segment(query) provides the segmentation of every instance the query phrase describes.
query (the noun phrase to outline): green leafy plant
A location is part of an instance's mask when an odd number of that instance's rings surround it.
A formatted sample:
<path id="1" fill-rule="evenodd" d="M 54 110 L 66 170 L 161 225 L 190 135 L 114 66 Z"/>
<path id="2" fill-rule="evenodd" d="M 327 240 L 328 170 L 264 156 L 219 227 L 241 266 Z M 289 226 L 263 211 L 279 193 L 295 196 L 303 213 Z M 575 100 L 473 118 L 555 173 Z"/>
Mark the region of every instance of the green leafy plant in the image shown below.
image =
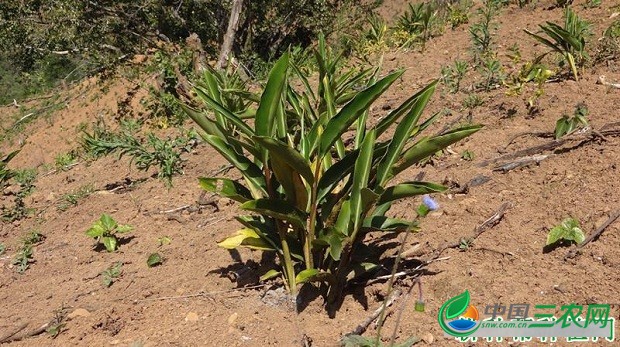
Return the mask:
<path id="1" fill-rule="evenodd" d="M 121 276 L 123 263 L 121 262 L 116 262 L 101 273 L 102 278 L 102 282 L 105 287 L 109 287 Z"/>
<path id="2" fill-rule="evenodd" d="M 530 30 L 524 29 L 526 33 L 552 50 L 546 53 L 535 60 L 539 60 L 544 56 L 554 51 L 563 58 L 562 63 L 566 63 L 570 68 L 575 79 L 578 80 L 578 72 L 577 67 L 581 67 L 589 57 L 585 50 L 586 39 L 590 34 L 590 28 L 591 24 L 581 19 L 571 8 L 567 7 L 564 14 L 564 28 L 555 23 L 547 22 L 546 25 L 538 25 L 546 37 L 529 31 Z"/>
<path id="3" fill-rule="evenodd" d="M 6 250 L 6 246 L 2 243 L 0 243 L 0 255 L 4 254 L 4 253 Z"/>
<path id="4" fill-rule="evenodd" d="M 462 0 L 455 3 L 447 3 L 448 12 L 447 15 L 447 20 L 453 30 L 461 25 L 469 23 L 469 12 L 472 6 L 472 2 L 469 0 Z"/>
<path id="5" fill-rule="evenodd" d="M 161 236 L 163 237 L 159 237 L 157 241 L 158 241 L 158 244 L 160 247 L 166 245 L 171 244 L 169 243 L 173 240 L 170 237 L 166 236 Z"/>
<path id="6" fill-rule="evenodd" d="M 147 171 L 152 166 L 157 166 L 159 169 L 157 176 L 161 179 L 170 187 L 172 183 L 172 177 L 177 174 L 182 174 L 182 165 L 181 153 L 189 150 L 193 141 L 193 136 L 180 136 L 174 139 L 161 139 L 152 133 L 149 133 L 144 141 L 140 141 L 133 135 L 127 132 L 114 133 L 107 131 L 98 130 L 91 133 L 85 133 L 82 140 L 86 151 L 96 157 L 106 155 L 114 152 L 118 152 L 119 156 L 128 155 L 139 170 Z"/>
<path id="7" fill-rule="evenodd" d="M 491 52 L 492 38 L 492 22 L 497 13 L 496 5 L 490 0 L 484 0 L 484 6 L 477 11 L 481 19 L 479 22 L 472 24 L 469 30 L 473 46 L 474 62 L 479 62 Z"/>
<path id="8" fill-rule="evenodd" d="M 108 252 L 113 252 L 117 250 L 118 246 L 118 241 L 117 234 L 123 234 L 131 231 L 133 228 L 128 225 L 120 225 L 109 215 L 105 213 L 101 215 L 100 219 L 93 224 L 86 232 L 86 235 L 96 240 L 97 244 L 102 243 Z"/>
<path id="9" fill-rule="evenodd" d="M 33 255 L 33 246 L 43 241 L 45 237 L 37 231 L 32 231 L 26 235 L 22 239 L 22 243 L 12 263 L 16 266 L 16 271 L 21 274 L 25 272 L 30 266 L 33 261 L 32 259 Z"/>
<path id="10" fill-rule="evenodd" d="M 587 2 L 583 4 L 583 7 L 586 8 L 597 8 L 601 6 L 602 0 L 587 0 Z"/>
<path id="11" fill-rule="evenodd" d="M 163 257 L 158 253 L 151 253 L 147 259 L 147 266 L 150 267 L 154 267 L 162 264 L 163 262 Z"/>
<path id="12" fill-rule="evenodd" d="M 584 127 L 588 126 L 588 122 L 587 118 L 589 111 L 585 104 L 578 104 L 572 117 L 565 114 L 561 118 L 557 120 L 554 133 L 556 140 L 564 136 L 572 133 L 578 129 Z"/>
<path id="13" fill-rule="evenodd" d="M 561 224 L 558 225 L 551 229 L 547 236 L 546 245 L 549 246 L 555 244 L 560 241 L 573 242 L 577 244 L 582 243 L 585 239 L 584 233 L 581 229 L 579 223 L 576 219 L 568 218 L 563 220 Z"/>
<path id="14" fill-rule="evenodd" d="M 450 93 L 457 93 L 460 89 L 460 85 L 467 72 L 468 68 L 468 62 L 464 61 L 455 60 L 454 65 L 442 68 L 441 73 L 442 77 L 442 81 L 449 89 Z"/>
<path id="15" fill-rule="evenodd" d="M 6 167 L 9 162 L 19 153 L 19 150 L 12 152 L 3 158 L 0 162 L 0 188 L 4 188 L 8 182 L 15 174 L 16 173 L 12 170 L 11 170 Z"/>
<path id="16" fill-rule="evenodd" d="M 472 161 L 475 157 L 474 151 L 466 150 L 462 153 L 461 158 L 464 160 L 468 161 Z"/>
<path id="17" fill-rule="evenodd" d="M 75 190 L 70 193 L 63 194 L 60 198 L 60 202 L 57 206 L 58 210 L 62 211 L 66 211 L 69 207 L 78 205 L 79 201 L 91 195 L 96 190 L 92 184 L 88 184 L 83 186 L 82 186 Z"/>
<path id="18" fill-rule="evenodd" d="M 220 242 L 219 246 L 229 249 L 244 247 L 278 254 L 287 289 L 295 296 L 298 285 L 309 282 L 322 282 L 322 292 L 332 307 L 341 297 L 345 283 L 364 269 L 377 268 L 369 254 L 362 252 L 364 236 L 373 229 L 391 232 L 410 231 L 416 227 L 410 222 L 385 216 L 394 201 L 417 195 L 444 191 L 446 187 L 426 182 L 406 182 L 390 185 L 390 181 L 409 167 L 479 130 L 481 126 L 469 126 L 449 131 L 437 136 L 419 136 L 437 117 L 433 116 L 420 123 L 421 115 L 436 86 L 436 81 L 427 86 L 390 112 L 371 128 L 366 121 L 368 108 L 404 73 L 400 70 L 372 82 L 362 90 L 355 93 L 343 107 L 337 107 L 331 72 L 321 76 L 315 103 L 296 103 L 289 95 L 289 59 L 286 53 L 274 64 L 262 94 L 253 123 L 246 122 L 198 87 L 196 92 L 213 110 L 215 116 L 184 106 L 187 113 L 202 128 L 201 137 L 243 174 L 241 182 L 222 177 L 201 177 L 200 182 L 202 188 L 241 203 L 241 209 L 254 214 L 235 218 L 244 226 L 235 235 Z M 381 139 L 391 128 L 395 132 L 386 140 Z M 346 133 L 350 139 L 345 147 L 343 137 Z"/>
<path id="19" fill-rule="evenodd" d="M 489 91 L 504 83 L 505 77 L 500 61 L 496 59 L 494 55 L 489 54 L 484 58 L 482 62 L 477 68 L 478 72 L 482 75 L 482 80 L 479 85 L 484 91 Z"/>
<path id="20" fill-rule="evenodd" d="M 71 151 L 72 152 L 62 153 L 58 154 L 55 158 L 55 166 L 57 170 L 61 171 L 65 171 L 69 169 L 71 165 L 75 163 L 77 158 L 75 152 Z"/>
<path id="21" fill-rule="evenodd" d="M 414 42 L 419 41 L 422 46 L 422 51 L 424 50 L 426 42 L 433 36 L 433 27 L 437 19 L 437 11 L 434 4 L 429 2 L 430 3 L 421 3 L 415 4 L 409 3 L 408 9 L 397 19 L 397 29 L 407 34 L 408 38 L 405 42 L 400 45 L 403 47 L 410 47 Z"/>
<path id="22" fill-rule="evenodd" d="M 468 94 L 465 98 L 462 103 L 465 108 L 471 110 L 484 104 L 484 99 L 477 94 L 473 93 L 470 94 Z"/>

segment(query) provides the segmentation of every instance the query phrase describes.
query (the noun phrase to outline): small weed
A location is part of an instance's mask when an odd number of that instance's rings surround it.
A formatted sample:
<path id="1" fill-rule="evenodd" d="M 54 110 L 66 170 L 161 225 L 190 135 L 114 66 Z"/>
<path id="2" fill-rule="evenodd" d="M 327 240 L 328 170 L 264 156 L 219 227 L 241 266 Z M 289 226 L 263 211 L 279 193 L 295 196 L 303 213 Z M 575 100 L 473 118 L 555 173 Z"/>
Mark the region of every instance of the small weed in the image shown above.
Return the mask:
<path id="1" fill-rule="evenodd" d="M 470 110 L 483 105 L 484 101 L 479 95 L 472 93 L 473 94 L 468 94 L 466 98 L 464 99 L 462 104 L 466 109 L 470 109 Z"/>
<path id="2" fill-rule="evenodd" d="M 55 314 L 54 319 L 50 322 L 49 326 L 46 331 L 52 338 L 56 338 L 63 330 L 66 325 L 64 321 L 66 317 L 66 310 L 64 307 L 59 309 L 54 312 Z"/>
<path id="3" fill-rule="evenodd" d="M 60 171 L 66 171 L 76 162 L 77 156 L 75 152 L 71 151 L 72 152 L 62 153 L 60 154 L 55 157 L 55 168 Z"/>
<path id="4" fill-rule="evenodd" d="M 32 247 L 37 244 L 44 240 L 44 236 L 37 231 L 33 231 L 25 235 L 22 239 L 22 244 L 19 249 L 13 261 L 13 265 L 16 265 L 16 271 L 21 274 L 25 272 L 29 267 L 32 262 L 33 251 Z"/>
<path id="5" fill-rule="evenodd" d="M 554 133 L 557 140 L 564 136 L 572 133 L 578 129 L 584 127 L 588 126 L 588 122 L 587 118 L 589 111 L 585 104 L 580 104 L 576 106 L 573 116 L 571 117 L 565 114 L 561 118 L 557 120 L 555 129 Z"/>
<path id="6" fill-rule="evenodd" d="M 172 177 L 177 174 L 182 174 L 182 167 L 181 152 L 189 152 L 196 142 L 197 135 L 190 132 L 187 136 L 183 135 L 173 139 L 161 139 L 150 132 L 144 141 L 139 140 L 127 131 L 116 133 L 109 132 L 105 128 L 97 127 L 92 134 L 86 133 L 83 138 L 83 145 L 86 151 L 94 157 L 98 157 L 109 154 L 113 152 L 118 152 L 120 156 L 129 155 L 139 170 L 147 171 L 152 166 L 159 166 L 158 177 L 163 180 L 171 187 Z"/>
<path id="7" fill-rule="evenodd" d="M 171 238 L 167 236 L 161 236 L 163 237 L 159 237 L 158 240 L 157 240 L 160 247 L 166 245 L 170 244 L 171 240 Z"/>
<path id="8" fill-rule="evenodd" d="M 492 36 L 491 37 L 492 21 L 497 12 L 496 6 L 492 1 L 486 0 L 484 3 L 485 6 L 477 11 L 482 18 L 480 21 L 472 25 L 469 30 L 472 41 L 473 47 L 474 61 L 478 63 L 491 52 Z"/>
<path id="9" fill-rule="evenodd" d="M 477 69 L 482 76 L 482 81 L 479 86 L 485 91 L 489 91 L 495 88 L 504 82 L 505 76 L 500 62 L 494 57 L 489 55 L 483 60 L 481 65 L 479 65 Z"/>
<path id="10" fill-rule="evenodd" d="M 37 177 L 37 170 L 34 168 L 27 169 L 15 170 L 15 174 L 14 179 L 20 187 L 20 192 L 17 193 L 25 197 L 31 194 L 34 189 L 34 183 Z"/>
<path id="11" fill-rule="evenodd" d="M 96 190 L 92 184 L 88 184 L 80 187 L 76 190 L 71 193 L 63 194 L 60 199 L 61 200 L 57 207 L 61 211 L 65 211 L 69 208 L 78 205 L 79 201 L 87 197 L 92 194 Z"/>
<path id="12" fill-rule="evenodd" d="M 588 0 L 583 5 L 584 8 L 597 8 L 601 6 L 602 0 Z"/>
<path id="13" fill-rule="evenodd" d="M 4 254 L 4 253 L 6 250 L 6 246 L 2 243 L 0 243 L 0 255 Z"/>
<path id="14" fill-rule="evenodd" d="M 585 236 L 583 231 L 581 229 L 579 223 L 576 219 L 568 218 L 563 220 L 561 224 L 558 225 L 551 229 L 547 236 L 546 246 L 551 246 L 559 242 L 564 242 L 580 244 L 585 240 Z"/>
<path id="15" fill-rule="evenodd" d="M 461 25 L 469 22 L 469 12 L 472 6 L 472 2 L 469 0 L 463 0 L 459 2 L 454 4 L 448 4 L 448 9 L 447 20 L 450 25 L 452 29 L 455 29 Z"/>
<path id="16" fill-rule="evenodd" d="M 472 161 L 473 160 L 475 156 L 474 152 L 469 150 L 466 150 L 462 153 L 461 158 L 464 160 L 468 161 Z"/>
<path id="17" fill-rule="evenodd" d="M 6 167 L 9 162 L 19 153 L 19 149 L 9 154 L 0 161 L 0 188 L 2 188 L 7 185 L 8 181 L 15 175 L 15 171 L 11 170 Z"/>
<path id="18" fill-rule="evenodd" d="M 457 60 L 454 62 L 454 66 L 447 66 L 443 68 L 441 72 L 442 76 L 442 81 L 449 89 L 450 93 L 457 93 L 460 89 L 460 85 L 467 72 L 468 68 L 467 62 Z"/>
<path id="19" fill-rule="evenodd" d="M 105 270 L 101 273 L 102 278 L 102 282 L 105 287 L 109 287 L 121 276 L 123 263 L 121 262 L 117 262 Z"/>
<path id="20" fill-rule="evenodd" d="M 97 245 L 102 242 L 108 252 L 113 252 L 117 250 L 118 246 L 118 239 L 116 235 L 126 233 L 131 231 L 132 227 L 128 225 L 120 225 L 109 215 L 105 213 L 101 215 L 100 219 L 93 224 L 86 232 L 86 235 L 93 238 L 97 241 Z"/>

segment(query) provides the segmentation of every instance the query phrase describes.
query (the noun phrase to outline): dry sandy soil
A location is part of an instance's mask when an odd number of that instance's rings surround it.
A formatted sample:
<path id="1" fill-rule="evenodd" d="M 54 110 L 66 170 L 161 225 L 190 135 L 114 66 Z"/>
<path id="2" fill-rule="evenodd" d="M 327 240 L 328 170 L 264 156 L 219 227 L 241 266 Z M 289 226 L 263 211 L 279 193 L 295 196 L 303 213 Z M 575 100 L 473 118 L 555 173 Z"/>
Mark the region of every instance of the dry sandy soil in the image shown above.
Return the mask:
<path id="1" fill-rule="evenodd" d="M 368 317 L 379 306 L 386 291 L 386 282 L 352 288 L 336 318 L 329 318 L 319 299 L 306 292 L 304 309 L 297 316 L 286 306 L 264 297 L 270 286 L 239 290 L 228 276 L 229 272 L 247 267 L 256 270 L 261 254 L 244 250 L 236 260 L 215 244 L 236 229 L 236 206 L 225 199 L 216 200 L 216 207 L 196 204 L 202 195 L 196 179 L 214 172 L 226 163 L 203 143 L 185 156 L 184 174 L 174 178 L 171 190 L 149 172 L 136 171 L 127 158 L 112 156 L 46 175 L 42 165 L 52 163 L 57 155 L 78 147 L 78 128 L 102 116 L 111 122 L 118 104 L 136 84 L 119 78 L 104 86 L 92 80 L 65 93 L 79 97 L 68 101 L 66 107 L 46 118 L 40 118 L 0 147 L 4 153 L 24 143 L 21 153 L 10 164 L 11 168 L 40 167 L 35 190 L 25 203 L 36 211 L 19 222 L 1 224 L 0 241 L 8 247 L 0 259 L 0 337 L 23 327 L 20 334 L 38 329 L 61 311 L 68 313 L 63 330 L 54 340 L 45 333 L 7 344 L 11 346 L 263 346 L 268 345 L 297 346 L 302 332 L 313 341 L 313 346 L 336 346 L 340 337 Z M 620 207 L 620 139 L 614 135 L 604 139 L 584 136 L 546 153 L 549 157 L 542 162 L 506 172 L 493 170 L 497 163 L 482 165 L 487 160 L 552 141 L 534 136 L 513 137 L 524 132 L 553 132 L 556 120 L 565 113 L 572 114 L 575 105 L 583 101 L 590 111 L 589 121 L 594 130 L 618 120 L 620 91 L 595 83 L 601 74 L 611 81 L 620 81 L 617 63 L 588 67 L 578 82 L 568 79 L 546 84 L 535 115 L 529 116 L 524 102 L 532 90 L 521 96 L 506 96 L 506 87 L 480 94 L 485 104 L 470 111 L 471 120 L 486 126 L 428 165 L 409 169 L 401 179 L 410 180 L 423 170 L 425 180 L 454 185 L 452 192 L 435 196 L 442 208 L 423 221 L 422 231 L 409 238 L 411 245 L 420 244 L 418 258 L 424 258 L 445 244 L 469 236 L 504 203 L 511 204 L 500 222 L 480 235 L 466 251 L 451 247 L 441 254 L 447 259 L 429 264 L 421 278 L 426 306 L 425 312 L 414 311 L 414 299 L 396 301 L 395 309 L 404 308 L 397 334 L 400 341 L 412 335 L 426 338 L 421 344 L 453 346 L 463 345 L 443 336 L 436 317 L 439 308 L 447 299 L 469 289 L 474 305 L 528 303 L 533 304 L 620 303 L 620 222 L 613 223 L 575 259 L 563 259 L 570 248 L 560 247 L 543 253 L 548 230 L 569 216 L 579 220 L 585 233 L 591 233 Z M 440 68 L 458 59 L 470 60 L 468 24 L 430 40 L 425 51 L 386 52 L 384 70 L 407 68 L 403 78 L 374 107 L 372 115 L 378 117 L 439 75 Z M 517 43 L 525 60 L 544 50 L 522 31 L 548 20 L 561 21 L 561 9 L 549 9 L 551 1 L 540 1 L 535 8 L 519 9 L 514 3 L 501 11 L 494 36 L 497 51 L 507 73 L 518 67 L 506 57 L 508 47 Z M 84 231 L 104 212 L 135 228 L 116 253 L 97 252 Z M 468 112 L 461 107 L 467 93 L 449 94 L 442 86 L 433 98 L 426 115 L 448 108 L 454 111 L 429 130 L 434 133 L 453 123 L 464 122 Z M 19 275 L 11 263 L 24 234 L 36 228 L 46 239 L 35 246 L 31 268 Z M 611 22 L 612 9 L 606 0 L 600 8 L 584 9 L 580 0 L 573 7 L 593 24 L 594 42 Z M 57 208 L 62 196 L 87 185 L 92 185 L 97 191 L 63 212 Z M 100 272 L 116 262 L 123 262 L 122 275 L 110 288 L 103 287 Z M 406 1 L 386 1 L 380 13 L 389 18 L 405 8 Z M 411 200 L 394 207 L 394 215 L 411 216 L 417 201 Z M 131 189 L 108 192 L 105 185 L 126 180 L 137 182 Z M 148 268 L 146 257 L 157 250 L 166 259 L 160 267 Z M 489 178 L 487 183 L 464 190 L 458 189 L 480 174 Z M 5 128 L 16 112 L 10 106 L 0 109 Z M 386 320 L 385 335 L 390 336 L 396 320 L 394 314 Z M 396 287 L 406 292 L 413 282 L 405 278 Z M 462 160 L 461 155 L 467 149 L 475 154 L 473 161 Z M 140 90 L 130 105 L 138 109 L 138 100 L 146 91 Z M 160 247 L 158 237 L 168 236 L 172 242 Z M 9 207 L 14 196 L 4 195 L 0 201 Z M 466 85 L 475 83 L 476 73 L 471 73 Z M 188 204 L 193 208 L 165 213 Z M 618 305 L 611 312 L 618 319 Z M 372 325 L 365 335 L 376 332 Z"/>

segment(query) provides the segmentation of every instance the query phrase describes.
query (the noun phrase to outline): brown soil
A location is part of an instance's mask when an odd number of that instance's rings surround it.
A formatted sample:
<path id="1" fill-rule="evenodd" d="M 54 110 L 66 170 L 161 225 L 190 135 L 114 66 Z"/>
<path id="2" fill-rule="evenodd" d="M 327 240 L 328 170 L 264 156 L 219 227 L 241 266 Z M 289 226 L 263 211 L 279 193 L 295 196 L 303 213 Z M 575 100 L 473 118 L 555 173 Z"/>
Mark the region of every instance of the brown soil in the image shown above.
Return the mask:
<path id="1" fill-rule="evenodd" d="M 187 205 L 195 205 L 202 195 L 196 179 L 213 172 L 226 163 L 203 143 L 185 157 L 185 174 L 175 178 L 171 190 L 149 173 L 136 171 L 127 158 L 112 156 L 43 176 L 42 164 L 53 164 L 55 156 L 77 147 L 79 125 L 93 123 L 100 115 L 111 123 L 119 101 L 136 85 L 121 79 L 104 87 L 93 80 L 65 93 L 74 96 L 61 111 L 37 120 L 1 148 L 5 153 L 25 142 L 22 152 L 9 164 L 13 168 L 40 167 L 35 191 L 25 202 L 36 211 L 30 218 L 1 226 L 0 240 L 8 249 L 0 258 L 0 337 L 26 324 L 23 334 L 49 322 L 60 308 L 69 313 L 64 330 L 54 339 L 44 333 L 6 346 L 108 346 L 233 346 L 298 345 L 301 332 L 311 338 L 314 346 L 333 346 L 380 305 L 387 288 L 385 282 L 352 289 L 336 317 L 330 320 L 319 299 L 306 292 L 307 305 L 297 317 L 285 304 L 271 303 L 262 298 L 267 288 L 238 290 L 226 274 L 247 265 L 254 267 L 260 260 L 259 252 L 241 251 L 239 260 L 216 246 L 216 242 L 237 229 L 235 205 L 222 198 L 214 204 L 167 213 L 161 212 Z M 524 101 L 533 91 L 517 97 L 505 96 L 505 88 L 479 94 L 486 103 L 470 112 L 474 122 L 485 124 L 484 129 L 453 147 L 430 165 L 408 170 L 401 179 L 410 180 L 423 170 L 425 180 L 463 185 L 478 175 L 488 176 L 490 181 L 465 192 L 437 195 L 441 209 L 422 222 L 422 231 L 409 238 L 411 244 L 421 244 L 421 259 L 445 243 L 458 241 L 495 213 L 504 202 L 512 203 L 500 223 L 481 234 L 468 250 L 448 249 L 441 255 L 450 258 L 430 264 L 422 278 L 426 312 L 413 311 L 415 299 L 396 301 L 396 307 L 406 304 L 397 334 L 401 340 L 413 335 L 433 340 L 424 342 L 440 346 L 463 345 L 443 336 L 435 317 L 444 301 L 468 288 L 478 309 L 492 303 L 517 304 L 619 303 L 620 221 L 611 225 L 574 260 L 563 260 L 569 248 L 560 247 L 543 254 L 548 229 L 570 216 L 578 219 L 587 234 L 603 223 L 611 212 L 620 208 L 619 183 L 620 138 L 612 136 L 585 142 L 570 142 L 541 163 L 503 173 L 492 170 L 494 165 L 480 166 L 483 161 L 550 141 L 523 135 L 506 147 L 514 136 L 524 132 L 553 131 L 556 120 L 580 102 L 587 103 L 592 128 L 619 121 L 620 91 L 594 83 L 601 74 L 611 81 L 620 81 L 620 73 L 613 65 L 588 67 L 578 82 L 566 79 L 546 85 L 536 116 L 528 116 Z M 384 71 L 400 67 L 408 69 L 403 78 L 376 106 L 372 116 L 382 116 L 385 104 L 394 107 L 439 74 L 440 68 L 458 59 L 469 60 L 468 24 L 430 40 L 425 52 L 387 52 Z M 521 31 L 548 20 L 560 21 L 561 9 L 546 10 L 552 3 L 544 0 L 533 9 L 520 9 L 513 4 L 501 11 L 496 35 L 497 51 L 508 73 L 514 66 L 505 55 L 508 47 L 517 43 L 525 60 L 544 50 Z M 85 231 L 105 211 L 121 223 L 135 227 L 117 253 L 96 252 Z M 434 133 L 468 113 L 460 105 L 466 93 L 451 94 L 439 88 L 426 114 L 448 108 L 454 111 L 429 130 Z M 18 274 L 11 264 L 23 235 L 36 228 L 47 238 L 34 248 L 34 262 L 24 274 Z M 611 8 L 605 1 L 601 8 L 583 9 L 579 0 L 574 8 L 594 25 L 594 41 L 610 23 Z M 62 196 L 90 183 L 98 191 L 63 212 L 57 208 Z M 100 272 L 116 262 L 123 262 L 122 275 L 110 288 L 103 288 Z M 133 189 L 111 193 L 104 189 L 106 184 L 128 180 L 139 182 Z M 405 8 L 406 1 L 385 1 L 382 15 L 391 16 Z M 392 214 L 410 217 L 417 202 L 412 200 L 393 207 Z M 147 268 L 147 255 L 157 251 L 166 258 L 162 266 Z M 386 320 L 384 335 L 390 337 L 395 321 L 394 314 Z M 466 149 L 476 154 L 473 162 L 460 159 Z M 8 107 L 1 109 L 3 125 L 14 110 Z M 138 110 L 138 100 L 146 91 L 140 89 L 130 105 Z M 158 237 L 170 236 L 171 244 L 159 246 Z M 405 279 L 397 287 L 406 291 L 412 282 Z M 13 196 L 3 196 L 0 203 L 10 206 Z M 611 313 L 618 318 L 617 305 Z M 376 332 L 371 325 L 368 336 Z"/>

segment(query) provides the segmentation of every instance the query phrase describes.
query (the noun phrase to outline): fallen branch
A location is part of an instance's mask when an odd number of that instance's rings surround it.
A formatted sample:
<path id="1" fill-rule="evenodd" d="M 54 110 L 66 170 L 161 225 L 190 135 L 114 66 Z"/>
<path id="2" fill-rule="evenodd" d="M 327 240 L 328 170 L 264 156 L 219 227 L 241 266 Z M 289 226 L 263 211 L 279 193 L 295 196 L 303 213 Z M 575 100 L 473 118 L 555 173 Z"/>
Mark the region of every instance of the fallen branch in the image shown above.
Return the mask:
<path id="1" fill-rule="evenodd" d="M 211 297 L 217 294 L 223 294 L 246 290 L 251 289 L 255 289 L 264 287 L 269 284 L 261 284 L 239 288 L 235 288 L 227 290 L 218 291 L 212 292 L 201 292 L 193 294 L 177 296 L 167 296 L 163 297 L 149 298 L 138 300 L 134 300 L 134 302 L 156 301 L 167 300 L 186 299 L 190 298 L 205 297 Z"/>
<path id="2" fill-rule="evenodd" d="M 572 249 L 565 255 L 564 260 L 575 258 L 580 252 L 582 248 L 592 241 L 598 238 L 602 234 L 605 229 L 620 217 L 620 210 L 615 210 L 610 216 L 604 223 L 589 236 L 580 244 L 576 248 Z"/>
<path id="3" fill-rule="evenodd" d="M 499 165 L 493 168 L 493 171 L 500 171 L 504 173 L 521 167 L 528 166 L 535 163 L 537 164 L 551 156 L 550 153 L 546 155 L 536 155 L 524 157 L 518 159 L 514 161 Z"/>
<path id="4" fill-rule="evenodd" d="M 435 250 L 434 255 L 426 262 L 432 261 L 438 258 L 446 249 L 453 248 L 459 248 L 463 239 L 470 240 L 475 240 L 483 233 L 487 230 L 496 225 L 502 220 L 505 214 L 506 210 L 512 206 L 512 202 L 504 202 L 500 207 L 494 214 L 482 223 L 482 224 L 475 228 L 473 235 L 469 237 L 460 237 L 457 241 L 450 243 L 445 244 L 436 251 Z"/>
<path id="5" fill-rule="evenodd" d="M 17 333 L 25 328 L 28 325 L 26 324 L 17 331 L 12 334 L 6 338 L 0 339 L 0 344 L 20 341 L 25 339 L 39 335 L 45 332 L 52 325 L 52 321 L 44 324 L 38 328 L 31 331 L 25 334 L 19 335 Z"/>
<path id="6" fill-rule="evenodd" d="M 480 162 L 477 166 L 482 167 L 502 161 L 506 160 L 510 160 L 533 155 L 540 154 L 545 151 L 551 151 L 569 142 L 576 141 L 591 141 L 597 138 L 604 140 L 607 140 L 606 136 L 620 136 L 620 129 L 601 130 L 599 131 L 591 129 L 589 131 L 581 133 L 575 133 L 566 136 L 560 139 L 554 140 L 543 144 L 528 148 Z M 602 126 L 601 129 L 605 129 L 609 128 L 609 124 Z"/>
<path id="7" fill-rule="evenodd" d="M 390 306 L 400 297 L 402 291 L 395 289 L 388 298 L 386 298 L 382 304 L 365 320 L 360 324 L 351 332 L 344 336 L 355 335 L 362 335 L 367 329 L 370 324 L 377 319 L 385 307 L 386 308 Z"/>
<path id="8" fill-rule="evenodd" d="M 24 323 L 17 327 L 17 328 L 1 337 L 0 338 L 0 344 L 13 341 L 14 340 L 10 340 L 10 338 L 16 335 L 27 327 L 29 325 L 26 323 Z"/>

